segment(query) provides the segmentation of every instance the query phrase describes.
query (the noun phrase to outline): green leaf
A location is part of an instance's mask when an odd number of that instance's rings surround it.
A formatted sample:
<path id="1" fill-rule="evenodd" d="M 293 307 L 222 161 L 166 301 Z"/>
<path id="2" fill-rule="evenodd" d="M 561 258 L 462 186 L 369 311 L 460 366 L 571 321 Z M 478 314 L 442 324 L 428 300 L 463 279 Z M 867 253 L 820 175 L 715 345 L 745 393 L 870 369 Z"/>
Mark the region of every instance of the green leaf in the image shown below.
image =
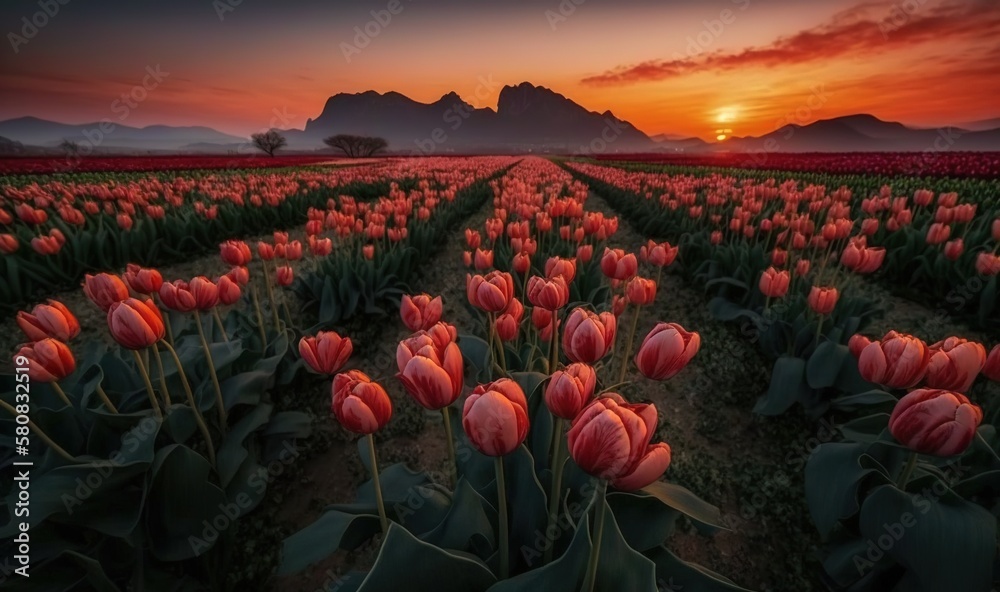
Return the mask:
<path id="1" fill-rule="evenodd" d="M 419 540 L 398 524 L 392 523 L 375 563 L 359 589 L 359 592 L 382 592 L 390 590 L 406 590 L 410 592 L 469 592 L 486 591 L 497 579 L 483 562 L 466 554 L 445 550 Z"/>
<path id="2" fill-rule="evenodd" d="M 692 492 L 678 485 L 663 481 L 657 481 L 639 490 L 642 492 L 648 494 L 668 506 L 682 513 L 690 518 L 695 522 L 707 527 L 710 531 L 719 529 L 724 530 L 729 530 L 723 523 L 720 509 L 699 498 Z"/>
<path id="3" fill-rule="evenodd" d="M 620 590 L 657 592 L 656 567 L 652 561 L 628 546 L 619 528 L 613 513 L 606 508 L 605 523 L 600 542 L 600 554 L 595 589 L 600 590 Z"/>
<path id="4" fill-rule="evenodd" d="M 282 557 L 276 575 L 287 575 L 299 572 L 331 555 L 339 549 L 353 550 L 380 530 L 379 517 L 372 514 L 352 514 L 330 509 L 314 522 L 286 539 L 282 545 Z"/>
<path id="5" fill-rule="evenodd" d="M 855 514 L 859 510 L 858 489 L 863 477 L 876 471 L 860 466 L 859 459 L 869 445 L 862 443 L 823 443 L 815 449 L 808 459 L 805 470 L 806 500 L 813 520 L 822 537 L 827 538 L 839 521 Z"/>
<path id="6" fill-rule="evenodd" d="M 891 485 L 884 485 L 873 490 L 862 506 L 860 516 L 860 528 L 863 536 L 872 540 L 914 575 L 923 590 L 987 590 L 991 588 L 993 564 L 996 552 L 996 518 L 982 507 L 948 492 L 938 499 L 908 494 Z"/>
<path id="7" fill-rule="evenodd" d="M 749 592 L 749 590 L 738 585 L 725 577 L 697 564 L 688 562 L 678 557 L 669 549 L 661 545 L 648 552 L 647 557 L 653 561 L 656 566 L 656 577 L 662 591 L 674 590 L 678 591 L 691 590 L 699 592 Z"/>
<path id="8" fill-rule="evenodd" d="M 800 358 L 784 356 L 777 360 L 772 371 L 771 380 L 768 391 L 756 404 L 753 411 L 762 415 L 773 416 L 782 414 L 798 401 L 804 401 L 810 396 L 811 390 L 805 380 L 806 361 Z"/>
<path id="9" fill-rule="evenodd" d="M 824 341 L 817 347 L 808 360 L 806 368 L 806 377 L 808 385 L 815 389 L 828 388 L 834 385 L 845 361 L 850 355 L 849 349 L 845 346 L 831 341 Z"/>
<path id="10" fill-rule="evenodd" d="M 488 592 L 517 592 L 532 591 L 557 592 L 578 592 L 584 578 L 592 546 L 589 531 L 589 518 L 584 515 L 567 550 L 555 560 L 540 568 L 531 570 L 496 584 L 490 588 Z M 534 560 L 541 559 L 541 550 L 531 547 Z"/>

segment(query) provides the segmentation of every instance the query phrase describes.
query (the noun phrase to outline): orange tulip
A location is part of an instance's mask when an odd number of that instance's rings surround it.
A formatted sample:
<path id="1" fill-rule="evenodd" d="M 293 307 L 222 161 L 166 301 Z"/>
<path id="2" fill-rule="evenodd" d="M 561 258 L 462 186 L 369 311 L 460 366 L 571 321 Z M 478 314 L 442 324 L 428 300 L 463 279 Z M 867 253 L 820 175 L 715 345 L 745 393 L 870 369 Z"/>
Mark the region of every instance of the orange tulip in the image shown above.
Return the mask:
<path id="1" fill-rule="evenodd" d="M 911 392 L 898 401 L 889 419 L 889 429 L 894 438 L 915 452 L 943 457 L 958 455 L 966 450 L 974 437 L 983 417 L 982 410 L 962 394 L 936 389 L 919 389 Z"/>
<path id="2" fill-rule="evenodd" d="M 150 299 L 144 300 L 130 298 L 124 301 L 114 303 L 109 310 L 107 320 L 110 332 L 114 339 L 121 345 L 127 349 L 138 350 L 151 346 L 163 339 L 165 332 L 165 327 L 160 310 Z"/>
<path id="3" fill-rule="evenodd" d="M 463 408 L 462 420 L 463 428 L 474 447 L 485 455 L 496 457 L 511 453 L 519 447 L 526 437 L 529 425 L 527 400 L 520 386 L 513 380 L 505 378 L 488 384 L 477 386 L 467 398 Z"/>
<path id="4" fill-rule="evenodd" d="M 299 340 L 299 352 L 301 356 L 312 370 L 321 374 L 334 375 L 343 367 L 353 352 L 353 345 L 350 338 L 342 337 L 334 331 L 320 331 L 314 336 L 305 336 Z"/>
<path id="5" fill-rule="evenodd" d="M 199 276 L 192 279 L 189 285 L 190 292 L 194 296 L 196 308 L 200 311 L 208 311 L 215 307 L 219 302 L 218 286 L 206 277 Z"/>
<path id="6" fill-rule="evenodd" d="M 638 262 L 635 255 L 631 253 L 627 254 L 621 249 L 613 249 L 606 248 L 601 261 L 601 267 L 602 271 L 607 277 L 620 280 L 625 280 L 631 278 L 636 274 L 638 267 Z"/>
<path id="7" fill-rule="evenodd" d="M 635 276 L 626 284 L 626 294 L 630 302 L 639 306 L 644 306 L 652 303 L 655 299 L 657 288 L 656 281 Z"/>
<path id="8" fill-rule="evenodd" d="M 609 351 L 614 340 L 617 324 L 615 317 L 612 313 L 606 312 L 596 314 L 583 308 L 576 308 L 570 314 L 566 321 L 562 343 L 564 353 L 570 361 L 588 364 L 592 364 L 604 357 Z"/>
<path id="9" fill-rule="evenodd" d="M 825 287 L 813 286 L 807 299 L 808 304 L 811 309 L 818 314 L 825 315 L 830 314 L 834 309 L 837 303 L 839 297 L 839 293 L 837 289 L 833 287 Z"/>
<path id="10" fill-rule="evenodd" d="M 565 277 L 558 275 L 552 279 L 548 279 L 533 275 L 527 282 L 527 297 L 534 306 L 548 310 L 558 310 L 567 304 L 569 297 L 569 289 Z"/>
<path id="11" fill-rule="evenodd" d="M 433 298 L 427 294 L 420 294 L 415 296 L 405 295 L 401 299 L 400 314 L 405 326 L 412 331 L 426 330 L 438 322 L 442 314 L 442 300 L 440 296 Z"/>
<path id="12" fill-rule="evenodd" d="M 28 377 L 32 380 L 41 383 L 57 382 L 72 374 L 76 367 L 75 358 L 67 345 L 53 338 L 46 338 L 31 344 L 22 346 L 16 355 L 15 360 L 19 357 L 27 358 Z"/>
<path id="13" fill-rule="evenodd" d="M 365 435 L 374 433 L 386 425 L 391 418 L 392 412 L 391 400 L 383 387 L 357 369 L 335 375 L 332 385 L 332 399 L 331 410 L 343 427 L 351 432 Z"/>
<path id="14" fill-rule="evenodd" d="M 514 286 L 512 276 L 508 273 L 494 270 L 485 276 L 480 275 L 472 276 L 467 274 L 467 296 L 470 304 L 488 313 L 497 313 L 505 310 L 514 294 Z"/>
<path id="15" fill-rule="evenodd" d="M 923 341 L 911 335 L 890 331 L 879 341 L 872 341 L 866 344 L 858 355 L 858 366 L 861 376 L 867 381 L 887 387 L 900 389 L 913 387 L 922 380 L 927 370 L 931 352 Z M 861 346 L 852 339 L 848 346 L 856 349 Z"/>
<path id="16" fill-rule="evenodd" d="M 766 296 L 770 298 L 782 298 L 787 294 L 791 280 L 789 272 L 785 270 L 778 271 L 775 267 L 770 267 L 762 273 L 759 283 L 759 290 Z"/>
<path id="17" fill-rule="evenodd" d="M 122 276 L 124 280 L 135 293 L 149 295 L 158 292 L 163 282 L 162 276 L 158 270 L 143 268 L 135 264 L 127 264 L 126 272 Z"/>
<path id="18" fill-rule="evenodd" d="M 39 304 L 29 313 L 22 311 L 17 314 L 16 322 L 30 341 L 39 341 L 46 338 L 51 337 L 63 342 L 68 342 L 80 333 L 80 325 L 76 318 L 61 302 L 49 299 L 47 304 Z"/>
<path id="19" fill-rule="evenodd" d="M 927 366 L 926 383 L 928 387 L 966 393 L 973 383 L 985 364 L 987 359 L 985 347 L 981 344 L 957 337 L 950 337 L 930 347 L 930 359 Z"/>
<path id="20" fill-rule="evenodd" d="M 690 361 L 698 351 L 700 347 L 700 335 L 695 332 L 689 332 L 676 323 L 659 323 L 647 334 L 635 356 L 635 363 L 642 374 L 649 379 L 661 381 L 671 378 L 682 370 Z"/>
<path id="21" fill-rule="evenodd" d="M 128 288 L 119 277 L 106 273 L 101 273 L 96 275 L 85 274 L 85 280 L 83 288 L 87 297 L 106 313 L 113 303 L 123 301 L 129 297 Z"/>

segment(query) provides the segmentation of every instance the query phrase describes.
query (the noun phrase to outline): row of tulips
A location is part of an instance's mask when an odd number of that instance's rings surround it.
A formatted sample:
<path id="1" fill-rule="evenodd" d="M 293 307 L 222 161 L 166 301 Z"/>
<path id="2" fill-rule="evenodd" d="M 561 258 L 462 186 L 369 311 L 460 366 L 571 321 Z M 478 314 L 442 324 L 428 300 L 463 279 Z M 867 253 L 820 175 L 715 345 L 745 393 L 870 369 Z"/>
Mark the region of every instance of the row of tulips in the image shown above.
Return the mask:
<path id="1" fill-rule="evenodd" d="M 836 198 L 825 208 L 825 223 L 796 222 L 798 209 L 779 208 L 788 221 L 780 227 L 794 238 L 786 250 L 746 232 L 711 230 L 711 221 L 699 232 L 724 234 L 698 243 L 698 236 L 681 243 L 681 260 L 692 269 L 701 264 L 700 279 L 709 286 L 724 286 L 710 304 L 717 316 L 725 320 L 746 319 L 758 332 L 760 346 L 777 358 L 769 391 L 754 410 L 761 413 L 779 413 L 798 400 L 817 416 L 831 409 L 852 419 L 837 427 L 842 441 L 820 445 L 810 457 L 806 469 L 806 496 L 813 519 L 826 543 L 823 567 L 832 586 L 847 590 L 915 589 L 927 591 L 945 589 L 989 590 L 995 568 L 996 494 L 990 476 L 1000 468 L 999 442 L 993 425 L 983 424 L 984 412 L 968 398 L 975 388 L 979 399 L 992 402 L 989 394 L 1000 371 L 1000 345 L 988 353 L 983 345 L 953 336 L 930 345 L 915 337 L 891 332 L 878 342 L 857 334 L 871 305 L 849 301 L 859 277 L 883 268 L 889 248 L 868 246 L 866 231 L 850 237 L 855 225 L 847 218 L 829 218 L 839 202 Z M 797 197 L 792 186 L 775 196 L 787 203 L 816 203 L 814 196 Z M 767 209 L 750 198 L 731 208 L 733 215 Z M 751 270 L 734 279 L 716 271 L 738 265 Z M 812 276 L 830 278 L 838 286 L 809 285 Z M 612 203 L 629 211 L 629 198 L 622 191 Z M 951 196 L 938 197 L 941 207 L 958 207 Z M 929 203 L 927 193 L 918 193 L 913 200 L 924 207 Z M 710 190 L 703 195 L 716 207 L 723 207 Z M 690 224 L 676 226 L 670 234 L 691 231 Z M 861 207 L 872 210 L 881 198 L 874 198 Z M 795 246 L 794 236 L 814 234 Z M 782 328 L 782 339 L 774 339 L 774 326 Z M 819 270 L 810 261 L 820 255 Z M 633 195 L 632 204 L 648 200 Z"/>
<path id="2" fill-rule="evenodd" d="M 408 587 L 444 590 L 657 590 L 657 582 L 670 581 L 691 590 L 743 590 L 727 579 L 681 560 L 664 545 L 681 513 L 709 531 L 720 527 L 720 512 L 678 486 L 660 479 L 670 464 L 671 446 L 653 440 L 659 419 L 655 404 L 628 402 L 613 379 L 621 372 L 631 381 L 630 360 L 646 378 L 665 380 L 680 372 L 699 350 L 699 336 L 671 323 L 657 323 L 632 357 L 630 340 L 621 338 L 610 297 L 651 303 L 656 283 L 640 278 L 637 254 L 607 249 L 593 260 L 605 284 L 598 300 L 572 305 L 570 293 L 588 261 L 552 255 L 536 266 L 529 263 L 513 274 L 482 263 L 506 249 L 505 261 L 538 257 L 542 252 L 574 252 L 612 237 L 616 221 L 595 222 L 584 206 L 588 190 L 547 161 L 528 158 L 495 183 L 494 215 L 486 223 L 486 238 L 471 229 L 466 233 L 471 247 L 479 252 L 479 273 L 468 276 L 464 298 L 483 322 L 482 337 L 462 333 L 442 319 L 442 297 L 420 294 L 403 297 L 399 317 L 414 334 L 398 343 L 397 378 L 416 403 L 441 414 L 449 452 L 446 473 L 440 480 L 397 464 L 380 471 L 375 460 L 375 435 L 388 421 L 394 405 L 384 388 L 357 370 L 342 371 L 351 350 L 348 340 L 328 331 L 302 341 L 300 347 L 317 372 L 332 375 L 332 412 L 343 427 L 364 436 L 358 449 L 373 478 L 361 486 L 355 503 L 330 505 L 318 521 L 286 540 L 281 573 L 296 573 L 339 549 L 353 550 L 381 532 L 380 552 L 370 571 L 346 574 L 338 583 L 342 590 L 370 590 Z M 538 361 L 519 355 L 518 341 L 548 350 Z M 577 239 L 575 228 L 602 227 Z M 528 308 L 547 323 L 526 322 Z M 625 370 L 611 369 L 611 357 L 618 355 Z"/>
<path id="3" fill-rule="evenodd" d="M 155 174 L 117 174 L 75 175 L 64 179 L 0 185 L 0 292 L 4 307 L 20 306 L 41 294 L 76 285 L 87 271 L 114 269 L 131 262 L 153 267 L 178 261 L 212 250 L 221 239 L 243 237 L 302 224 L 310 207 L 333 207 L 345 197 L 366 201 L 389 192 L 391 180 L 397 180 L 405 189 L 417 184 L 417 180 L 456 177 L 454 161 L 442 159 L 399 159 L 350 167 L 317 169 L 287 169 L 271 172 Z"/>
<path id="4" fill-rule="evenodd" d="M 628 205 L 630 219 L 641 220 L 641 226 L 649 235 L 664 235 L 674 232 L 702 235 L 712 245 L 762 246 L 765 262 L 806 275 L 811 268 L 825 268 L 832 254 L 841 254 L 850 243 L 860 243 L 877 251 L 868 271 L 863 264 L 858 272 L 867 273 L 876 269 L 891 288 L 948 314 L 966 316 L 983 328 L 998 329 L 995 312 L 1000 309 L 1000 290 L 997 285 L 1000 268 L 1000 209 L 994 196 L 1000 187 L 987 182 L 936 181 L 928 187 L 923 180 L 897 180 L 891 184 L 874 184 L 871 177 L 840 177 L 829 175 L 807 175 L 779 178 L 751 172 L 736 174 L 705 173 L 671 174 L 655 169 L 626 169 L 573 162 L 567 165 Z"/>

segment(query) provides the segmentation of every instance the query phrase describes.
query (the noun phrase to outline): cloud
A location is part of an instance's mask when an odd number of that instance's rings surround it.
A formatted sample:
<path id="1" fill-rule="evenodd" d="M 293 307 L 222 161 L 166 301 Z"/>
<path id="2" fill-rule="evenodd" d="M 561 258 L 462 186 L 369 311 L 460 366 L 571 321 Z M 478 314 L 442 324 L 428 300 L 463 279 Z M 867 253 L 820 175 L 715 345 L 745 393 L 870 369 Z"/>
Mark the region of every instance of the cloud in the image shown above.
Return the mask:
<path id="1" fill-rule="evenodd" d="M 975 42 L 997 47 L 1000 39 L 1000 4 L 983 2 L 949 1 L 910 8 L 912 3 L 892 3 L 885 1 L 871 0 L 856 5 L 838 13 L 819 26 L 777 39 L 769 45 L 748 48 L 738 52 L 715 52 L 689 58 L 658 59 L 619 67 L 582 79 L 583 84 L 595 86 L 613 86 L 668 79 L 703 71 L 728 71 L 750 67 L 769 68 L 829 60 L 846 56 L 860 56 L 913 47 L 928 43 L 951 42 Z"/>

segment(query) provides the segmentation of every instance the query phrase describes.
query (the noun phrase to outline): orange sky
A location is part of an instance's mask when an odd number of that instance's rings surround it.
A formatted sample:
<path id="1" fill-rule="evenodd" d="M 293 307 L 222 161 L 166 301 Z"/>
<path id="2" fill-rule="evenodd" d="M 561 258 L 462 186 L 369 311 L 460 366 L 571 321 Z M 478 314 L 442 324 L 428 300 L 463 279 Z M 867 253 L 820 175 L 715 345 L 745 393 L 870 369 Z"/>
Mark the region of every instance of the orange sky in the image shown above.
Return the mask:
<path id="1" fill-rule="evenodd" d="M 178 0 L 169 8 L 136 7 L 134 2 L 111 0 L 103 3 L 67 4 L 24 44 L 8 38 L 0 74 L 0 119 L 30 115 L 79 124 L 107 118 L 129 125 L 204 125 L 242 136 L 266 127 L 303 127 L 307 118 L 318 116 L 327 97 L 338 92 L 397 91 L 427 103 L 453 90 L 475 105 L 494 107 L 501 86 L 527 81 L 554 89 L 595 111 L 609 109 L 646 132 L 713 138 L 720 127 L 739 135 L 758 135 L 784 125 L 862 112 L 919 126 L 952 125 L 1000 116 L 1000 3 L 983 0 L 912 0 L 906 4 L 877 0 L 835 0 L 821 3 L 780 0 L 584 1 L 569 12 L 572 1 L 442 2 L 399 0 L 397 12 L 383 25 L 372 25 L 372 11 L 385 11 L 394 0 L 352 3 L 290 2 L 280 7 L 246 0 L 220 15 L 209 1 Z M 165 75 L 122 119 L 121 93 L 130 93 L 156 64 Z M 35 3 L 5 4 L 0 11 L 5 29 L 18 36 Z M 355 43 L 355 26 L 377 32 L 367 45 L 345 57 L 345 44 Z"/>

